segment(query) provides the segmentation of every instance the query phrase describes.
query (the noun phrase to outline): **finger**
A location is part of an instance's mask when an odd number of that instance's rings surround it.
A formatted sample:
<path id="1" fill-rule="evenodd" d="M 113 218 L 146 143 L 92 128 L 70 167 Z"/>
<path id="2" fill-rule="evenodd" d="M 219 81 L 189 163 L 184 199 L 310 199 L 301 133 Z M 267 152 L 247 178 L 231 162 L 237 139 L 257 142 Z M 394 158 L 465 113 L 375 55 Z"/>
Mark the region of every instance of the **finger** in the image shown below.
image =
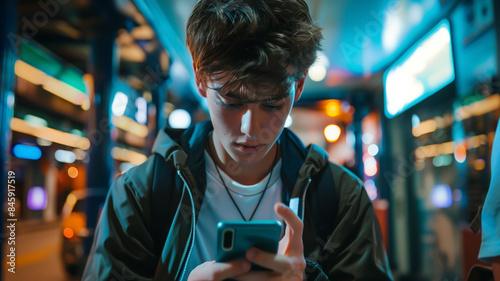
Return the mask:
<path id="1" fill-rule="evenodd" d="M 236 276 L 244 273 L 250 271 L 250 263 L 243 259 L 234 261 L 227 262 L 223 262 L 218 263 L 214 261 L 206 262 L 199 266 L 194 269 L 191 273 L 188 280 L 222 280 Z"/>
<path id="2" fill-rule="evenodd" d="M 243 259 L 242 260 L 238 260 L 229 262 L 219 263 L 214 263 L 213 274 L 213 280 L 222 280 L 236 276 L 244 273 L 249 271 L 251 267 L 250 263 Z"/>
<path id="3" fill-rule="evenodd" d="M 276 203 L 275 206 L 275 211 L 278 215 L 284 219 L 286 223 L 291 229 L 293 233 L 297 233 L 302 234 L 302 228 L 303 224 L 299 217 L 287 206 L 281 203 Z"/>
<path id="4" fill-rule="evenodd" d="M 299 271 L 292 271 L 286 272 L 282 274 L 274 272 L 266 271 L 251 271 L 245 274 L 232 278 L 238 281 L 253 281 L 257 280 L 276 281 L 284 281 L 282 280 L 291 281 L 300 281 L 305 280 L 303 274 Z"/>
<path id="5" fill-rule="evenodd" d="M 288 207 L 281 203 L 277 203 L 276 205 L 275 203 L 275 212 L 282 218 L 283 218 L 286 223 L 291 235 L 290 240 L 297 242 L 299 239 L 301 242 L 302 238 L 303 224 L 302 222 L 294 212 Z"/>
<path id="6" fill-rule="evenodd" d="M 287 257 L 282 255 L 278 255 L 266 252 L 254 247 L 252 247 L 247 251 L 246 256 L 249 261 L 278 273 L 283 273 L 291 270 L 292 264 L 291 259 Z"/>
<path id="7" fill-rule="evenodd" d="M 261 280 L 272 281 L 277 280 L 275 281 L 280 281 L 284 280 L 281 275 L 281 274 L 269 271 L 251 271 L 241 275 L 237 276 L 232 279 L 239 281 L 250 281 Z"/>

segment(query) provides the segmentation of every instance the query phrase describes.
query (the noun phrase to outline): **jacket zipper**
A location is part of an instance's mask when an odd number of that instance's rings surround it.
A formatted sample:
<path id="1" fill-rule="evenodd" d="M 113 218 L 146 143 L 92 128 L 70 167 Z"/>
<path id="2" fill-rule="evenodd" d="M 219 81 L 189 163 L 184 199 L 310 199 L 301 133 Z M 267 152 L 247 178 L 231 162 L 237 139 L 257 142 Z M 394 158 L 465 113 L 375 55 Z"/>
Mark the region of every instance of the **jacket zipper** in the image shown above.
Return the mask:
<path id="1" fill-rule="evenodd" d="M 189 245 L 189 249 L 188 254 L 184 262 L 184 263 L 180 280 L 184 280 L 184 276 L 186 272 L 188 263 L 189 260 L 192 252 L 195 240 L 196 229 L 195 214 L 196 216 L 195 210 L 195 206 L 193 197 L 192 193 L 190 189 L 189 182 L 185 176 L 184 175 L 179 166 L 178 164 L 177 166 L 177 172 L 179 176 L 184 183 L 185 188 L 188 192 L 192 206 L 192 220 L 191 227 L 193 235 Z"/>
<path id="2" fill-rule="evenodd" d="M 299 195 L 299 199 L 298 214 L 297 214 L 302 221 L 304 220 L 305 204 L 305 199 L 306 193 L 310 184 L 312 180 L 310 176 L 309 176 L 303 184 L 300 190 Z"/>

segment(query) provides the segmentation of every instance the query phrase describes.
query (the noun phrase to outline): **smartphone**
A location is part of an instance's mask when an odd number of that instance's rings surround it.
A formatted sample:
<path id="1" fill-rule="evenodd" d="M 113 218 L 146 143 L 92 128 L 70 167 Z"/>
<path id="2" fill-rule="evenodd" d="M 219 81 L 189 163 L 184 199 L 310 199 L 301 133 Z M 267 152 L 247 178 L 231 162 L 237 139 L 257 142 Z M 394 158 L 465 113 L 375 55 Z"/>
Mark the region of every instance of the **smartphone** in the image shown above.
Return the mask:
<path id="1" fill-rule="evenodd" d="M 245 258 L 247 250 L 252 247 L 255 247 L 270 253 L 277 253 L 281 234 L 281 224 L 279 221 L 271 220 L 265 220 L 261 221 L 252 221 L 248 222 L 238 221 L 222 221 L 218 223 L 217 228 L 216 255 L 216 262 L 225 262 Z M 266 269 L 252 263 L 252 270 L 264 270 Z"/>

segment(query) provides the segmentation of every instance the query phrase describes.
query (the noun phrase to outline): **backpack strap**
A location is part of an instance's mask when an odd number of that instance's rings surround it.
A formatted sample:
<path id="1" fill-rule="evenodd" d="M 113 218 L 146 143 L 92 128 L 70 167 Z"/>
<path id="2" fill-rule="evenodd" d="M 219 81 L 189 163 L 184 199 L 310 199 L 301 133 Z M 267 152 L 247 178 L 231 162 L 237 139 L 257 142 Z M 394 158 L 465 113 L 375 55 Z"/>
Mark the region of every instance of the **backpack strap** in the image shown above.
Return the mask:
<path id="1" fill-rule="evenodd" d="M 151 234 L 156 245 L 157 254 L 160 256 L 177 208 L 173 208 L 170 206 L 177 206 L 181 200 L 182 192 L 182 184 L 180 184 L 180 180 L 177 176 L 175 167 L 175 163 L 186 160 L 178 156 L 178 151 L 182 149 L 176 142 L 170 142 L 165 156 L 155 152 L 151 154 L 154 159 L 153 181 L 150 194 L 151 202 L 150 206 L 152 215 Z M 169 130 L 170 136 L 178 137 L 186 130 L 182 129 Z"/>
<path id="2" fill-rule="evenodd" d="M 471 230 L 475 233 L 479 233 L 477 232 L 481 229 L 482 223 L 481 216 L 483 204 L 481 204 L 480 206 L 479 204 L 478 210 L 470 225 Z"/>
<path id="3" fill-rule="evenodd" d="M 318 173 L 313 176 L 312 180 L 317 185 L 317 189 L 313 196 L 307 201 L 310 202 L 311 212 L 317 215 L 310 217 L 315 227 L 317 235 L 326 242 L 329 234 L 332 233 L 335 226 L 333 223 L 324 223 L 334 220 L 337 215 L 339 198 L 338 189 L 335 183 L 333 170 L 334 166 L 332 163 L 328 162 Z"/>
<path id="4" fill-rule="evenodd" d="M 299 169 L 299 178 L 296 183 L 292 195 L 292 200 L 290 200 L 290 208 L 298 208 L 297 215 L 302 218 L 305 209 L 310 209 L 313 214 L 319 214 L 310 218 L 316 230 L 317 235 L 325 241 L 329 233 L 333 232 L 333 224 L 325 224 L 325 221 L 331 220 L 337 216 L 338 198 L 337 189 L 335 185 L 333 174 L 333 165 L 328 160 L 328 153 L 322 148 L 316 145 L 312 144 L 308 146 L 308 153 L 303 165 Z M 306 199 L 306 195 L 308 187 L 312 183 L 316 190 L 312 193 Z M 298 197 L 297 201 L 293 200 Z"/>

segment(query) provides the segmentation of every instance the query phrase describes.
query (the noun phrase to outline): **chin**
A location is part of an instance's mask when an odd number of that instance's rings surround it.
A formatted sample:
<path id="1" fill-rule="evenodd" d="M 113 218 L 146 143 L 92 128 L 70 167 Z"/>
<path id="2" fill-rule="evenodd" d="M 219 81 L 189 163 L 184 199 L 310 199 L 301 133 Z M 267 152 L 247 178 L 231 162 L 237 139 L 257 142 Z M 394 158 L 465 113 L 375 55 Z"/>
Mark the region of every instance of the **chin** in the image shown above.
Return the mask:
<path id="1" fill-rule="evenodd" d="M 246 165 L 250 165 L 257 164 L 265 157 L 261 154 L 263 153 L 250 154 L 246 154 L 236 151 L 234 154 L 233 160 L 234 160 L 239 164 Z"/>

